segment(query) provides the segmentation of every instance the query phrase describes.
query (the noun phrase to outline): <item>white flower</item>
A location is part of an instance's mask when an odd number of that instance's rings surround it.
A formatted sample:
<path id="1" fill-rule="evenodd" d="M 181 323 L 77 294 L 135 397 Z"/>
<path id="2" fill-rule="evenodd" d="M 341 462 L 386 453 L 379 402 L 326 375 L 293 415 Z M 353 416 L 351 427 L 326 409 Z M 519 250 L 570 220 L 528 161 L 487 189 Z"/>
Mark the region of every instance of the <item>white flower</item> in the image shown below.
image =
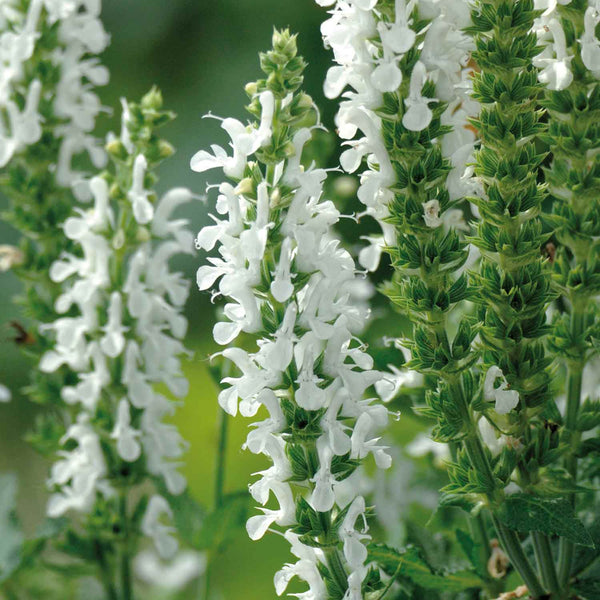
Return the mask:
<path id="1" fill-rule="evenodd" d="M 190 550 L 179 552 L 171 561 L 166 562 L 153 551 L 143 551 L 135 557 L 134 568 L 136 576 L 145 583 L 175 592 L 181 590 L 204 573 L 206 569 L 207 560 L 205 555 Z"/>
<path id="2" fill-rule="evenodd" d="M 434 199 L 422 204 L 424 212 L 423 218 L 427 227 L 434 228 L 439 227 L 443 222 L 439 215 L 440 211 L 440 205 L 438 199 Z"/>
<path id="3" fill-rule="evenodd" d="M 420 131 L 428 127 L 431 121 L 433 115 L 431 110 L 428 106 L 431 102 L 435 102 L 435 99 L 422 96 L 421 92 L 427 78 L 425 65 L 421 61 L 417 61 L 412 70 L 408 97 L 404 101 L 406 107 L 406 111 L 403 117 L 402 122 L 405 127 L 412 131 Z"/>
<path id="4" fill-rule="evenodd" d="M 162 516 L 166 516 L 171 520 L 173 516 L 172 511 L 167 501 L 161 496 L 157 495 L 153 495 L 150 499 L 141 523 L 141 530 L 143 534 L 153 540 L 156 550 L 162 559 L 170 559 L 176 554 L 178 547 L 178 543 L 176 539 L 173 535 L 174 527 L 166 525 L 161 521 Z"/>
<path id="5" fill-rule="evenodd" d="M 125 398 L 119 402 L 117 419 L 111 437 L 117 440 L 117 450 L 122 459 L 131 462 L 137 461 L 141 454 L 141 445 L 137 439 L 141 433 L 131 427 L 130 404 Z"/>
<path id="6" fill-rule="evenodd" d="M 144 187 L 144 181 L 147 165 L 147 159 L 141 154 L 136 157 L 134 164 L 132 187 L 127 195 L 132 204 L 134 217 L 138 223 L 143 225 L 147 224 L 152 220 L 154 212 L 154 208 L 152 204 L 148 199 L 149 193 Z"/>
<path id="7" fill-rule="evenodd" d="M 419 433 L 406 447 L 406 451 L 410 456 L 417 457 L 421 457 L 432 454 L 437 464 L 441 466 L 450 459 L 450 455 L 448 445 L 443 443 L 437 442 L 432 439 L 430 435 L 422 433 Z"/>
<path id="8" fill-rule="evenodd" d="M 586 10 L 584 20 L 584 32 L 580 41 L 581 47 L 581 57 L 585 67 L 591 71 L 597 78 L 600 77 L 600 42 L 596 36 L 596 27 L 600 21 L 600 14 L 597 9 L 590 6 Z"/>
<path id="9" fill-rule="evenodd" d="M 87 415 L 80 415 L 77 422 L 70 427 L 61 441 L 73 440 L 77 442 L 77 447 L 69 452 L 64 451 L 58 452 L 62 459 L 53 464 L 48 482 L 49 486 L 59 486 L 60 490 L 50 497 L 47 508 L 48 517 L 55 518 L 62 515 L 71 509 L 84 512 L 90 509 L 99 491 L 106 491 L 108 487 L 102 485 L 102 480 L 106 473 L 106 466 L 98 435 L 93 430 L 88 423 Z"/>
<path id="10" fill-rule="evenodd" d="M 501 369 L 496 366 L 492 366 L 487 371 L 484 383 L 484 396 L 486 400 L 495 401 L 495 409 L 498 414 L 507 414 L 517 406 L 519 402 L 519 395 L 517 391 L 508 389 L 508 383 Z M 500 380 L 500 385 L 496 387 L 498 380 Z"/>
<path id="11" fill-rule="evenodd" d="M 122 315 L 123 311 L 121 294 L 115 291 L 111 295 L 108 310 L 108 320 L 107 325 L 102 328 L 105 334 L 100 340 L 100 347 L 105 354 L 111 358 L 115 358 L 121 354 L 125 346 L 125 338 L 124 334 L 128 329 L 122 326 Z"/>
<path id="12" fill-rule="evenodd" d="M 6 385 L 0 384 L 0 402 L 4 402 L 5 403 L 10 401 L 12 397 L 12 395 L 10 389 L 5 386 Z"/>
<path id="13" fill-rule="evenodd" d="M 553 42 L 552 46 L 548 45 L 545 52 L 537 56 L 533 61 L 534 66 L 544 67 L 538 77 L 540 82 L 546 84 L 549 89 L 557 91 L 564 90 L 570 85 L 573 80 L 573 74 L 570 68 L 570 63 L 573 57 L 567 54 L 566 38 L 560 22 L 553 17 L 546 25 L 547 29 L 552 33 L 553 38 Z"/>

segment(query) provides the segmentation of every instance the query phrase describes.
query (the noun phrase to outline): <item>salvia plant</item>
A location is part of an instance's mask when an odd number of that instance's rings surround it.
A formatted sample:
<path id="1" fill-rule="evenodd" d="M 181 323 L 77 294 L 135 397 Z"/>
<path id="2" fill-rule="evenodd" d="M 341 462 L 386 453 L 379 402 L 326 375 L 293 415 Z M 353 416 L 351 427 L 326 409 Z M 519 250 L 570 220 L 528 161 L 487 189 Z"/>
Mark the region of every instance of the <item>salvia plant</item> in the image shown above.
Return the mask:
<path id="1" fill-rule="evenodd" d="M 209 114 L 228 136 L 228 147 L 213 145 L 191 157 L 190 170 L 209 178 L 204 197 L 181 187 L 159 192 L 157 169 L 175 150 L 158 131 L 174 119 L 154 87 L 139 102 L 121 101 L 121 129 L 102 140 L 95 129 L 106 112 L 95 88 L 108 84 L 108 71 L 97 58 L 110 41 L 100 19 L 100 0 L 0 0 L 0 184 L 8 202 L 3 217 L 21 236 L 19 245 L 0 244 L 0 271 L 12 271 L 23 285 L 16 302 L 23 318 L 10 324 L 29 360 L 31 377 L 21 394 L 40 405 L 26 440 L 48 460 L 46 520 L 25 535 L 16 512 L 17 475 L 0 474 L 0 598 L 225 599 L 216 571 L 239 532 L 258 543 L 249 561 L 258 566 L 265 537 L 281 541 L 272 593 L 309 600 L 600 599 L 600 395 L 600 3 L 596 0 L 316 0 L 324 10 L 321 34 L 332 59 L 322 88 L 336 115 L 328 124 L 303 84 L 307 65 L 291 30 L 274 30 L 271 49 L 259 55 L 260 78 L 245 84 L 247 121 Z M 219 413 L 214 460 L 214 504 L 205 507 L 187 487 L 186 476 L 197 470 L 177 424 L 176 407 L 185 401 Z M 172 258 L 195 255 L 197 288 L 217 305 L 208 353 L 194 353 L 185 307 L 202 301 Z M 230 423 L 238 415 L 251 420 L 242 446 L 261 466 L 241 491 L 225 492 Z M 211 223 L 201 228 L 174 214 L 179 207 L 204 201 Z M 0 374 L 0 402 L 10 402 L 12 381 L 4 369 Z M 199 372 L 211 376 L 219 392 L 187 383 Z"/>

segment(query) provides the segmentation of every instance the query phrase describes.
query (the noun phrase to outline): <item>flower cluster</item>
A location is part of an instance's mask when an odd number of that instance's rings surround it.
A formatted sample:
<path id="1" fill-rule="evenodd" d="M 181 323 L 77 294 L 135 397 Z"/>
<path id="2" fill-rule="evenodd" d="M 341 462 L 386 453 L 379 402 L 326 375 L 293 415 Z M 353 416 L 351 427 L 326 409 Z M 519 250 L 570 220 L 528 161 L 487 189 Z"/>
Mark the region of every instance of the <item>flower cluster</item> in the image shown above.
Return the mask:
<path id="1" fill-rule="evenodd" d="M 339 133 L 349 148 L 341 155 L 341 165 L 348 172 L 356 172 L 365 156 L 369 168 L 362 172 L 358 197 L 366 207 L 366 213 L 379 221 L 383 231 L 383 237 L 368 239 L 372 244 L 364 249 L 359 258 L 361 265 L 370 270 L 377 269 L 383 245 L 394 243 L 394 228 L 389 222 L 389 205 L 394 195 L 392 190 L 397 179 L 383 136 L 382 110 L 389 112 L 389 103 L 397 102 L 396 93 L 401 90 L 400 120 L 407 132 L 421 132 L 429 126 L 434 115 L 430 104 L 441 100 L 446 103 L 441 119 L 447 128 L 441 142 L 442 155 L 449 159 L 453 167 L 448 178 L 448 187 L 452 201 L 461 197 L 473 186 L 473 181 L 464 176 L 467 162 L 473 154 L 474 133 L 466 127 L 468 117 L 477 114 L 477 104 L 471 101 L 468 93 L 470 69 L 468 65 L 470 41 L 460 30 L 469 23 L 469 9 L 467 3 L 451 1 L 438 2 L 409 0 L 386 2 L 347 0 L 316 0 L 322 6 L 335 5 L 328 20 L 321 25 L 325 44 L 332 49 L 336 66 L 329 69 L 325 84 L 325 94 L 331 99 L 343 95 L 336 121 Z M 462 213 L 457 209 L 449 210 L 439 219 L 439 203 L 433 199 L 422 205 L 422 216 L 428 226 L 461 225 Z M 435 98 L 431 95 L 433 83 L 435 88 Z M 357 131 L 364 136 L 356 139 Z"/>
<path id="2" fill-rule="evenodd" d="M 0 4 L 0 162 L 2 190 L 12 200 L 10 210 L 3 215 L 22 235 L 19 249 L 3 246 L 0 271 L 11 269 L 24 281 L 24 302 L 28 316 L 41 323 L 56 318 L 54 303 L 61 290 L 48 276 L 50 266 L 71 243 L 62 233 L 60 226 L 71 213 L 75 201 L 74 194 L 81 200 L 90 199 L 90 191 L 83 173 L 74 168 L 73 160 L 82 161 L 82 152 L 87 154 L 94 168 L 105 167 L 107 158 L 103 147 L 93 135 L 96 118 L 103 109 L 93 87 L 108 83 L 108 72 L 95 55 L 103 51 L 110 40 L 99 19 L 101 2 L 76 0 L 40 0 L 18 1 L 6 0 Z M 31 394 L 38 402 L 53 403 L 55 396 L 51 387 L 62 387 L 63 381 L 50 382 L 33 371 Z M 32 336 L 31 352 L 40 357 L 46 349 L 46 338 L 41 334 Z M 35 434 L 32 438 L 39 449 L 48 452 L 42 436 Z M 39 431 L 45 428 L 42 419 L 35 424 Z"/>
<path id="3" fill-rule="evenodd" d="M 173 210 L 193 197 L 187 189 L 175 188 L 157 200 L 151 186 L 155 179 L 151 168 L 173 152 L 168 144 L 157 138 L 152 129 L 170 120 L 170 114 L 161 112 L 162 98 L 154 89 L 137 104 L 124 104 L 123 129 L 120 139 L 112 139 L 107 147 L 117 166 L 115 175 L 108 173 L 92 178 L 88 185 L 94 198 L 93 208 L 66 219 L 64 233 L 77 251 L 64 253 L 51 267 L 50 278 L 63 286 L 55 305 L 60 318 L 43 326 L 56 339 L 55 346 L 43 355 L 39 368 L 46 374 L 66 368 L 75 374 L 60 394 L 74 420 L 61 441 L 70 448 L 61 451 L 48 483 L 53 491 L 47 513 L 54 518 L 71 510 L 88 513 L 101 495 L 108 503 L 119 495 L 126 498 L 128 488 L 151 477 L 163 479 L 170 494 L 181 494 L 186 484 L 175 463 L 185 450 L 185 444 L 175 426 L 164 423 L 162 418 L 173 413 L 173 403 L 155 388 L 163 383 L 175 397 L 187 395 L 188 383 L 181 373 L 180 356 L 186 352 L 181 342 L 188 325 L 181 313 L 190 287 L 181 274 L 170 271 L 169 263 L 174 254 L 193 252 L 193 236 L 186 229 L 187 221 L 171 217 Z M 153 538 L 161 556 L 173 555 L 177 544 L 159 518 L 171 512 L 164 497 L 152 496 L 140 529 Z"/>
<path id="4" fill-rule="evenodd" d="M 223 150 L 214 146 L 212 155 L 202 150 L 192 158 L 191 165 L 196 172 L 220 166 L 231 181 L 220 184 L 216 208 L 221 217 L 198 234 L 197 247 L 210 251 L 216 246 L 220 254 L 198 270 L 199 289 L 208 289 L 218 282 L 216 294 L 226 297 L 225 316 L 213 329 L 216 342 L 229 345 L 242 331 L 253 335 L 257 350 L 228 347 L 221 353 L 236 365 L 239 375 L 225 377 L 218 402 L 230 415 L 238 412 L 252 418 L 264 406 L 269 418 L 254 424 L 245 447 L 270 458 L 272 466 L 258 474 L 261 478 L 250 486 L 252 497 L 265 507 L 273 496 L 278 504 L 249 519 L 247 529 L 251 539 L 259 539 L 273 524 L 282 527 L 298 561 L 285 566 L 275 577 L 276 592 L 281 596 L 291 578 L 297 575 L 310 586 L 300 597 L 310 599 L 342 598 L 357 600 L 379 583 L 367 567 L 365 499 L 355 494 L 344 504 L 336 494 L 339 482 L 348 477 L 368 454 L 373 454 L 378 467 L 387 468 L 392 461 L 378 441 L 376 430 L 387 423 L 388 409 L 363 398 L 366 391 L 382 377 L 355 334 L 363 327 L 365 316 L 350 300 L 355 280 L 355 263 L 331 232 L 340 215 L 332 203 L 321 199 L 325 170 L 302 166 L 303 148 L 311 138 L 310 123 L 317 113 L 311 99 L 297 90 L 301 83 L 304 63 L 297 55 L 296 39 L 286 31 L 274 33 L 273 50 L 261 56 L 261 67 L 268 78 L 246 86 L 251 100 L 249 111 L 261 121 L 247 126 L 228 118 L 221 123 L 232 139 L 233 156 L 229 158 Z"/>
<path id="5" fill-rule="evenodd" d="M 56 164 L 56 179 L 60 186 L 72 186 L 79 176 L 72 168 L 72 157 L 86 150 L 96 168 L 104 167 L 106 160 L 105 153 L 92 134 L 97 116 L 103 108 L 92 87 L 104 85 L 108 82 L 108 70 L 93 56 L 102 52 L 110 41 L 99 19 L 101 3 L 85 1 L 32 0 L 24 4 L 16 2 L 4 2 L 0 19 L 0 66 L 2 73 L 0 80 L 0 167 L 6 166 L 13 156 L 25 147 L 38 142 L 45 131 L 50 131 L 60 144 Z"/>

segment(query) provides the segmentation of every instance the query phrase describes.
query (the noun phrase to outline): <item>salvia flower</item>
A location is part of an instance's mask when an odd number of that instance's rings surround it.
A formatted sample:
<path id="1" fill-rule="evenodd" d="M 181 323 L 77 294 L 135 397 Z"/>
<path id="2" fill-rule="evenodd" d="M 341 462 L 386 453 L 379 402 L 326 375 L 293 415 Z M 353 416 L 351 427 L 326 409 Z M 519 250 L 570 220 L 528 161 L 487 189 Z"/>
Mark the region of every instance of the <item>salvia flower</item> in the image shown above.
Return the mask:
<path id="1" fill-rule="evenodd" d="M 441 100 L 449 103 L 442 120 L 454 126 L 454 131 L 443 136 L 442 151 L 452 162 L 450 193 L 453 200 L 473 191 L 473 182 L 463 176 L 473 152 L 474 133 L 466 128 L 468 117 L 477 114 L 477 104 L 469 99 L 468 39 L 460 30 L 469 23 L 469 9 L 458 2 L 418 2 L 414 0 L 396 0 L 392 8 L 375 3 L 340 0 L 324 4 L 333 6 L 330 18 L 321 26 L 325 45 L 332 49 L 336 65 L 330 68 L 325 84 L 325 94 L 331 98 L 343 96 L 336 119 L 339 134 L 350 148 L 341 157 L 342 168 L 351 173 L 357 171 L 363 158 L 367 159 L 368 169 L 361 173 L 358 197 L 366 207 L 366 213 L 378 220 L 384 235 L 368 237 L 369 244 L 380 246 L 394 242 L 395 233 L 389 222 L 389 205 L 393 198 L 392 188 L 396 179 L 384 143 L 382 114 L 391 103 L 401 103 L 397 108 L 403 125 L 408 131 L 421 132 L 430 125 L 433 115 L 430 105 Z M 365 250 L 359 257 L 362 266 L 370 270 L 377 269 L 380 252 Z M 401 100 L 395 97 L 402 90 Z"/>
<path id="2" fill-rule="evenodd" d="M 342 504 L 336 492 L 338 485 L 370 453 L 381 468 L 391 463 L 376 433 L 387 421 L 387 409 L 363 398 L 366 391 L 383 376 L 373 369 L 373 361 L 355 336 L 363 326 L 366 315 L 352 303 L 351 295 L 356 276 L 353 260 L 331 233 L 340 216 L 332 202 L 321 199 L 325 170 L 302 166 L 303 147 L 311 138 L 311 129 L 301 124 L 315 119 L 316 111 L 309 97 L 297 90 L 302 80 L 303 61 L 296 54 L 296 39 L 286 31 L 274 33 L 273 50 L 261 56 L 261 65 L 268 79 L 246 86 L 251 99 L 249 110 L 260 122 L 238 127 L 232 145 L 234 156 L 243 148 L 246 162 L 232 170 L 229 157 L 213 147 L 213 157 L 202 151 L 192 158 L 191 167 L 199 172 L 219 165 L 231 181 L 220 183 L 216 209 L 221 217 L 198 234 L 197 246 L 205 250 L 217 249 L 219 254 L 198 270 L 199 289 L 215 288 L 215 296 L 225 297 L 224 318 L 214 326 L 214 339 L 223 346 L 235 341 L 242 331 L 252 335 L 257 347 L 251 351 L 229 346 L 221 354 L 235 364 L 238 374 L 223 378 L 219 403 L 228 413 L 254 417 L 262 405 L 269 417 L 253 425 L 245 447 L 270 459 L 272 463 L 250 487 L 251 496 L 262 505 L 261 513 L 248 519 L 247 529 L 251 539 L 258 539 L 274 526 L 283 531 L 299 561 L 285 566 L 275 577 L 276 592 L 281 595 L 294 575 L 304 580 L 310 588 L 298 597 L 309 599 L 333 598 L 329 581 L 334 581 L 344 598 L 358 600 L 369 587 L 366 541 L 365 501 L 359 495 Z M 321 521 L 324 525 L 316 530 L 308 524 Z"/>
<path id="3" fill-rule="evenodd" d="M 88 185 L 94 199 L 93 207 L 66 219 L 63 232 L 73 243 L 76 253 L 65 252 L 50 268 L 50 278 L 62 285 L 63 293 L 56 299 L 56 311 L 63 316 L 43 327 L 52 333 L 56 344 L 41 357 L 40 370 L 49 374 L 66 367 L 75 373 L 75 380 L 61 390 L 62 399 L 78 417 L 63 439 L 73 449 L 60 451 L 61 460 L 54 465 L 48 484 L 53 491 L 47 510 L 51 516 L 64 515 L 69 509 L 86 514 L 100 497 L 109 504 L 118 495 L 123 495 L 131 484 L 158 477 L 171 495 L 181 493 L 187 483 L 176 467 L 187 446 L 175 427 L 162 420 L 173 413 L 173 403 L 155 388 L 160 383 L 179 399 L 187 394 L 188 384 L 181 371 L 180 358 L 186 351 L 181 341 L 188 326 L 182 312 L 189 286 L 181 274 L 170 271 L 169 262 L 174 255 L 193 251 L 193 236 L 186 230 L 187 221 L 172 218 L 173 210 L 193 197 L 187 189 L 175 188 L 158 199 L 152 188 L 155 178 L 152 171 L 157 162 L 171 154 L 172 149 L 152 132 L 154 128 L 170 119 L 169 113 L 161 112 L 162 98 L 154 89 L 138 104 L 128 104 L 123 117 L 123 128 L 127 135 L 110 140 L 107 148 L 117 165 L 116 174 L 106 173 L 92 178 Z M 150 501 L 140 531 L 152 538 L 163 559 L 174 554 L 177 545 L 169 527 L 160 521 L 161 515 L 171 515 L 166 499 L 156 494 Z"/>
<path id="4" fill-rule="evenodd" d="M 33 0 L 25 4 L 23 12 L 15 6 L 8 14 L 7 20 L 0 34 L 0 62 L 2 74 L 0 78 L 0 167 L 5 166 L 22 148 L 40 141 L 46 115 L 41 112 L 40 100 L 50 95 L 53 120 L 52 134 L 59 140 L 60 146 L 56 164 L 56 177 L 59 185 L 73 186 L 80 177 L 72 168 L 72 157 L 85 151 L 97 168 L 104 166 L 106 159 L 104 151 L 92 134 L 97 116 L 103 108 L 92 87 L 104 85 L 108 82 L 108 70 L 93 56 L 102 52 L 110 41 L 99 19 L 101 2 Z M 57 84 L 46 74 L 31 78 L 42 60 L 49 61 L 60 76 Z M 17 103 L 20 98 L 26 99 L 21 111 Z M 55 40 L 56 47 L 49 49 L 49 39 Z"/>

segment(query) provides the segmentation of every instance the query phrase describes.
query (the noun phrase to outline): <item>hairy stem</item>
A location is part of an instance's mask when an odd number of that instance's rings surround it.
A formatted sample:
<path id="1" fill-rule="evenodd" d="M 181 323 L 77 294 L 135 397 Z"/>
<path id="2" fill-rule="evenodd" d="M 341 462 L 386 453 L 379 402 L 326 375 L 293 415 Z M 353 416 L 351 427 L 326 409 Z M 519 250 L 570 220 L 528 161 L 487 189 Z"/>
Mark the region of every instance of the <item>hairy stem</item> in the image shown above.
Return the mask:
<path id="1" fill-rule="evenodd" d="M 548 537 L 540 532 L 533 532 L 532 537 L 536 559 L 541 573 L 544 584 L 549 591 L 554 595 L 559 594 L 560 588 L 552 551 Z"/>
<path id="2" fill-rule="evenodd" d="M 568 367 L 567 402 L 564 428 L 570 437 L 570 451 L 565 460 L 565 466 L 575 484 L 577 480 L 577 459 L 574 451 L 578 444 L 580 435 L 577 431 L 577 423 L 581 399 L 582 385 L 582 378 L 584 359 L 582 350 L 581 360 L 577 361 L 570 361 Z M 568 590 L 569 581 L 574 549 L 574 543 L 562 537 L 559 544 L 559 579 L 562 587 Z M 574 304 L 571 319 L 571 338 L 578 341 L 584 331 L 584 317 L 582 308 Z M 567 496 L 574 510 L 576 505 L 576 494 L 572 493 Z"/>
<path id="3" fill-rule="evenodd" d="M 540 583 L 538 578 L 527 557 L 524 552 L 519 538 L 515 532 L 509 529 L 501 523 L 492 512 L 492 519 L 500 540 L 513 565 L 518 572 L 527 587 L 532 598 L 536 599 L 540 599 L 545 596 L 545 591 Z"/>

